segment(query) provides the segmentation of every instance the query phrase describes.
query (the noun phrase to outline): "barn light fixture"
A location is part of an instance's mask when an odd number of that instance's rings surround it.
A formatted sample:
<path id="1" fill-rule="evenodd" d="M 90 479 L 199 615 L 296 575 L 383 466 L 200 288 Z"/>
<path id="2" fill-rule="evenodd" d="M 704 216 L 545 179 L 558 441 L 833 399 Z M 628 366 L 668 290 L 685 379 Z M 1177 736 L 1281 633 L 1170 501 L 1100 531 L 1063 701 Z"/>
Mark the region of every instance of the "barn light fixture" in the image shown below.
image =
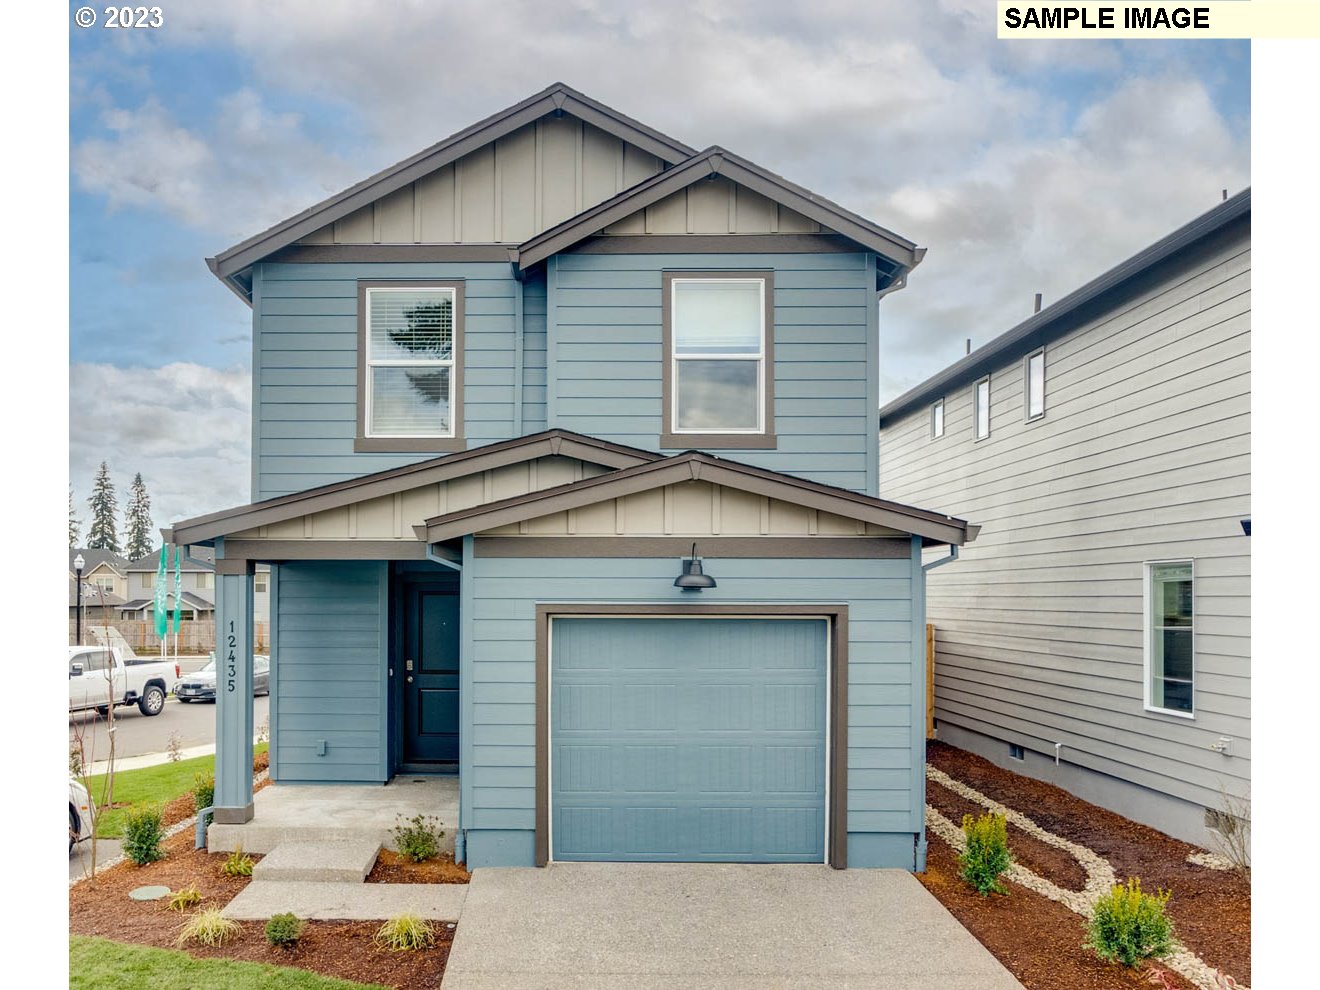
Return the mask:
<path id="1" fill-rule="evenodd" d="M 685 591 L 699 591 L 717 586 L 714 578 L 703 573 L 701 558 L 697 554 L 695 541 L 692 546 L 692 553 L 690 558 L 683 559 L 681 572 L 674 582 L 674 586 Z"/>

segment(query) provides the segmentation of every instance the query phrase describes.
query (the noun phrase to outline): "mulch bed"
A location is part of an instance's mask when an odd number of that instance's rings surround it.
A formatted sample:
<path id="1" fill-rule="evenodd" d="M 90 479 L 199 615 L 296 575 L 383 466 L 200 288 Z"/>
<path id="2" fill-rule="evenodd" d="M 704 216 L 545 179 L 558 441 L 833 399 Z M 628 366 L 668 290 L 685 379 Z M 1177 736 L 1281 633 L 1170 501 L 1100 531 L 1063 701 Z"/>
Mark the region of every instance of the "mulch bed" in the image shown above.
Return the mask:
<path id="1" fill-rule="evenodd" d="M 419 884 L 425 883 L 456 884 L 469 883 L 471 875 L 466 869 L 455 863 L 451 855 L 445 855 L 417 863 L 389 849 L 382 849 L 374 866 L 365 881 L 369 883 L 396 883 Z"/>
<path id="2" fill-rule="evenodd" d="M 126 862 L 99 873 L 94 881 L 84 881 L 70 888 L 70 933 L 97 936 L 124 942 L 171 948 L 188 914 L 167 910 L 168 899 L 146 902 L 130 901 L 127 892 L 142 885 L 160 884 L 176 890 L 194 883 L 205 898 L 198 907 L 222 907 L 250 882 L 250 878 L 228 878 L 219 871 L 228 854 L 193 850 L 193 833 L 186 830 L 164 842 L 167 858 L 142 868 Z M 236 959 L 302 968 L 330 976 L 400 988 L 438 988 L 455 931 L 441 923 L 436 926 L 437 945 L 430 949 L 411 952 L 393 952 L 375 947 L 371 941 L 379 922 L 308 921 L 298 945 L 290 949 L 273 948 L 266 943 L 263 922 L 241 922 L 242 931 L 234 940 L 218 948 L 190 945 L 186 950 L 197 957 Z"/>
<path id="3" fill-rule="evenodd" d="M 1210 966 L 1220 968 L 1243 984 L 1250 984 L 1250 884 L 1247 878 L 1186 863 L 1186 856 L 1197 848 L 1081 800 L 1058 787 L 1007 771 L 975 755 L 938 742 L 928 744 L 928 761 L 954 778 L 1023 813 L 1046 830 L 1094 850 L 1111 862 L 1120 881 L 1130 876 L 1140 877 L 1144 890 L 1172 889 L 1168 910 L 1180 940 Z M 1144 972 L 1133 972 L 1101 962 L 1081 945 L 1086 935 L 1083 920 L 1061 905 L 1010 883 L 1010 895 L 981 898 L 959 878 L 956 856 L 943 841 L 930 834 L 927 873 L 918 878 L 1030 990 L 1057 990 L 1149 986 Z M 1064 888 L 1080 889 L 1084 873 L 1059 866 L 1059 852 L 1009 827 L 1010 845 L 1022 864 Z M 928 801 L 957 824 L 965 811 L 980 814 L 986 810 L 928 781 Z M 1173 985 L 1192 986 L 1173 976 Z"/>

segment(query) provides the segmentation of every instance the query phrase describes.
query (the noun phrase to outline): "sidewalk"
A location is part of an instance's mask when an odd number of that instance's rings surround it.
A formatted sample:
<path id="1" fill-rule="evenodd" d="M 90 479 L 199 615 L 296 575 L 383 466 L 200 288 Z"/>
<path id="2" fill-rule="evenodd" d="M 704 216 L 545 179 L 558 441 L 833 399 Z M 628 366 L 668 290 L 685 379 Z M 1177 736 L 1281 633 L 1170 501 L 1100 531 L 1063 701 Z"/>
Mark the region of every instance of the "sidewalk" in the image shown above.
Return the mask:
<path id="1" fill-rule="evenodd" d="M 160 765 L 172 761 L 169 752 L 154 753 L 116 759 L 115 764 L 116 772 Z M 207 744 L 180 749 L 180 760 L 186 760 L 195 757 L 215 754 L 215 744 Z M 108 761 L 95 761 L 89 765 L 89 773 L 93 775 L 104 773 L 108 770 Z M 254 745 L 262 741 L 254 736 Z"/>

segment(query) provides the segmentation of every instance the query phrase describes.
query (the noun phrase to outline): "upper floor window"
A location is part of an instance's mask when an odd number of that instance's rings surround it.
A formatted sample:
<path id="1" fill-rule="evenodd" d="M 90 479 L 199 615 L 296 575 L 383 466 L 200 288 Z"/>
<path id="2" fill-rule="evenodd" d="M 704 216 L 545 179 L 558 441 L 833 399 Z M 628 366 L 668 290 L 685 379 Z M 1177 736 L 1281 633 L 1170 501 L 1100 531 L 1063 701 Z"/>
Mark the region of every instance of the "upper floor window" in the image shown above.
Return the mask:
<path id="1" fill-rule="evenodd" d="M 1146 624 L 1145 665 L 1147 677 L 1146 706 L 1151 709 L 1186 716 L 1194 715 L 1194 614 L 1195 608 L 1192 560 L 1148 563 L 1146 567 Z"/>
<path id="2" fill-rule="evenodd" d="M 663 275 L 663 318 L 665 343 L 664 398 L 664 425 L 661 447 L 773 447 L 773 289 L 771 272 L 676 272 Z"/>
<path id="3" fill-rule="evenodd" d="M 111 576 L 98 575 L 92 579 L 92 583 L 103 591 L 109 593 L 113 592 L 115 584 L 115 579 Z"/>
<path id="4" fill-rule="evenodd" d="M 268 573 L 259 572 L 254 574 L 254 593 L 260 594 L 268 592 Z"/>
<path id="5" fill-rule="evenodd" d="M 195 587 L 200 590 L 210 589 L 213 588 L 213 581 L 214 575 L 209 572 L 196 572 L 196 576 Z"/>
<path id="6" fill-rule="evenodd" d="M 155 584 L 156 576 L 155 572 L 141 572 L 139 581 L 140 587 L 144 589 L 153 588 Z"/>
<path id="7" fill-rule="evenodd" d="M 990 380 L 988 376 L 975 383 L 974 389 L 974 435 L 976 440 L 988 438 L 990 434 Z"/>
<path id="8" fill-rule="evenodd" d="M 443 451 L 464 449 L 461 424 L 462 400 L 462 350 L 464 295 L 462 282 L 359 281 L 358 426 L 355 451 Z"/>
<path id="9" fill-rule="evenodd" d="M 936 439 L 941 438 L 944 434 L 944 399 L 940 398 L 933 403 L 931 407 L 931 438 Z"/>
<path id="10" fill-rule="evenodd" d="M 1042 348 L 1026 357 L 1024 371 L 1026 419 L 1031 420 L 1043 416 L 1045 411 L 1045 355 Z"/>

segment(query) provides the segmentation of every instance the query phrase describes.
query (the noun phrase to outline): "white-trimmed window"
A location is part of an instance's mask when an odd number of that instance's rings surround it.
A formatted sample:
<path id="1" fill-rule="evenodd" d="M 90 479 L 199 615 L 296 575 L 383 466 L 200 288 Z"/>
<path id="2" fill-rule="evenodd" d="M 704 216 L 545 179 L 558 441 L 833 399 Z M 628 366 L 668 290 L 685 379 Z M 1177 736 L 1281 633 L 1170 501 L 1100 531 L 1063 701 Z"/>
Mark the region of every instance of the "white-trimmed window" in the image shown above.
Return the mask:
<path id="1" fill-rule="evenodd" d="M 139 582 L 141 588 L 146 589 L 153 588 L 156 580 L 156 572 L 141 572 Z"/>
<path id="2" fill-rule="evenodd" d="M 256 572 L 254 575 L 254 593 L 266 593 L 268 590 L 268 573 L 264 572 Z"/>
<path id="3" fill-rule="evenodd" d="M 932 439 L 937 439 L 943 437 L 945 430 L 945 413 L 944 398 L 939 398 L 932 404 L 930 412 L 930 421 L 931 435 Z"/>
<path id="4" fill-rule="evenodd" d="M 462 449 L 463 335 L 464 290 L 462 281 L 359 281 L 359 323 L 358 430 L 355 451 L 441 451 Z"/>
<path id="5" fill-rule="evenodd" d="M 773 441 L 772 404 L 773 332 L 770 302 L 772 275 L 768 272 L 729 272 L 693 273 L 665 273 L 666 376 L 665 381 L 665 445 L 765 446 Z M 673 438 L 691 436 L 691 441 Z"/>
<path id="6" fill-rule="evenodd" d="M 1146 707 L 1151 710 L 1189 717 L 1194 715 L 1194 617 L 1195 607 L 1193 561 L 1154 561 L 1145 565 L 1145 643 Z"/>
<path id="7" fill-rule="evenodd" d="M 975 383 L 973 391 L 974 434 L 976 441 L 988 438 L 990 434 L 990 379 L 988 376 Z"/>
<path id="8" fill-rule="evenodd" d="M 1045 351 L 1041 349 L 1025 357 L 1024 363 L 1024 403 L 1027 421 L 1042 417 L 1045 412 Z"/>
<path id="9" fill-rule="evenodd" d="M 214 584 L 213 580 L 214 576 L 212 572 L 196 572 L 195 587 L 200 590 L 208 590 L 213 588 Z"/>

